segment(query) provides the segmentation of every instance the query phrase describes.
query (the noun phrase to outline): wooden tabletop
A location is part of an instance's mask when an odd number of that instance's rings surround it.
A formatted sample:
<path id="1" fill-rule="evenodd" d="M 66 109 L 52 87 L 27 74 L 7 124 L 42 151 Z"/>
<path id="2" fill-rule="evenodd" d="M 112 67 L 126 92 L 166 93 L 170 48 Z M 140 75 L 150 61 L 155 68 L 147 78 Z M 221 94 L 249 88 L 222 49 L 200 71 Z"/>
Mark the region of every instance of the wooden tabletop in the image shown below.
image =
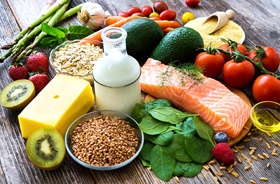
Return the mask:
<path id="1" fill-rule="evenodd" d="M 13 111 L 8 110 L 0 106 L 0 170 L 0 183 L 4 184 L 9 183 L 19 184 L 20 183 L 83 183 L 114 184 L 118 183 L 122 184 L 141 183 L 147 184 L 162 183 L 179 183 L 174 177 L 168 182 L 164 182 L 158 179 L 153 173 L 143 166 L 138 158 L 130 164 L 120 169 L 108 172 L 89 170 L 77 164 L 67 155 L 64 164 L 58 169 L 54 171 L 43 171 L 33 166 L 28 160 L 25 151 L 25 141 L 21 136 L 17 117 L 18 113 Z M 253 128 L 243 140 L 241 140 L 234 148 L 237 162 L 233 169 L 240 175 L 236 178 L 225 170 L 221 170 L 219 164 L 208 164 L 209 169 L 203 169 L 198 176 L 191 178 L 180 177 L 179 182 L 184 184 L 213 183 L 234 183 L 238 184 L 249 183 L 251 179 L 259 183 L 279 183 L 280 167 L 280 160 L 278 156 L 273 156 L 272 152 L 275 147 L 276 153 L 280 153 L 279 145 L 280 139 L 280 132 L 269 135 L 265 133 L 260 132 Z M 169 7 L 177 12 L 177 20 L 180 21 L 180 17 L 184 11 L 190 11 L 194 13 L 196 17 L 206 16 L 216 11 L 224 11 L 228 9 L 233 9 L 236 13 L 236 17 L 234 21 L 240 25 L 244 30 L 246 35 L 245 44 L 250 45 L 264 45 L 273 47 L 280 53 L 280 16 L 279 18 L 280 6 L 278 0 L 269 0 L 263 1 L 257 0 L 236 0 L 232 1 L 222 0 L 202 0 L 197 8 L 192 8 L 187 7 L 184 0 L 162 0 L 170 6 Z M 20 31 L 31 23 L 36 17 L 45 4 L 45 0 L 0 0 L 0 8 L 1 12 L 0 21 L 0 46 L 4 45 L 14 40 Z M 124 11 L 133 5 L 141 7 L 145 5 L 152 5 L 155 0 L 136 0 L 132 1 L 124 0 L 97 1 L 92 0 L 90 1 L 100 3 L 105 10 L 108 10 L 111 14 L 115 14 L 119 11 Z M 12 80 L 8 77 L 7 69 L 10 62 L 8 57 L 5 62 L 0 64 L 0 91 Z M 251 93 L 250 86 L 242 89 L 250 100 L 252 104 L 256 104 Z M 75 16 L 63 22 L 64 26 L 79 24 Z M 72 0 L 70 6 L 72 7 L 86 1 L 87 0 Z M 266 152 L 270 157 L 262 159 L 258 157 L 258 153 L 264 156 Z M 257 148 L 253 154 L 257 160 L 250 155 L 251 147 Z M 251 168 L 247 170 L 244 168 L 252 163 Z M 50 50 L 42 50 L 49 55 Z M 223 176 L 218 176 L 217 172 L 223 173 Z M 261 181 L 262 177 L 269 181 Z M 1 55 L 6 51 L 0 50 Z M 53 71 L 49 74 L 53 77 Z"/>

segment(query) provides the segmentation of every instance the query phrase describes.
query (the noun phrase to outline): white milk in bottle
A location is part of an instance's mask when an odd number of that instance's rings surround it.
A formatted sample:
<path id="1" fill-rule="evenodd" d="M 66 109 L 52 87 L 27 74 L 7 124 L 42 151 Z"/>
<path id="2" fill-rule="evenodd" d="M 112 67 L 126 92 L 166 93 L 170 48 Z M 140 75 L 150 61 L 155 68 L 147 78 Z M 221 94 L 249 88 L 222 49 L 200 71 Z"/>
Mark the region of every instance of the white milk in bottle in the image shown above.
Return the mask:
<path id="1" fill-rule="evenodd" d="M 126 114 L 131 115 L 132 112 L 136 103 L 139 103 L 141 99 L 140 76 L 141 75 L 140 66 L 136 59 L 127 54 L 126 47 L 126 40 L 127 34 L 125 30 L 121 28 L 113 28 L 106 28 L 101 34 L 103 42 L 104 50 L 104 56 L 97 61 L 93 68 L 94 87 L 96 99 L 97 106 L 98 110 L 113 110 L 122 112 Z"/>

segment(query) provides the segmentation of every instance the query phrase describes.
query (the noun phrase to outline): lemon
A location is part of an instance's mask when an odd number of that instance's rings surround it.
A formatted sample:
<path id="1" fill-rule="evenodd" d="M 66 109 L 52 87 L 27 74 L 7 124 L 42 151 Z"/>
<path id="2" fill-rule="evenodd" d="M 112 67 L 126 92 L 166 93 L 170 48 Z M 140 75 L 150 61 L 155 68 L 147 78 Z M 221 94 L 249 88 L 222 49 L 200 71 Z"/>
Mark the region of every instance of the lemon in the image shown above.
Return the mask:
<path id="1" fill-rule="evenodd" d="M 194 20 L 195 19 L 195 15 L 191 12 L 186 12 L 181 16 L 181 20 L 183 24 L 185 24 L 191 20 Z"/>

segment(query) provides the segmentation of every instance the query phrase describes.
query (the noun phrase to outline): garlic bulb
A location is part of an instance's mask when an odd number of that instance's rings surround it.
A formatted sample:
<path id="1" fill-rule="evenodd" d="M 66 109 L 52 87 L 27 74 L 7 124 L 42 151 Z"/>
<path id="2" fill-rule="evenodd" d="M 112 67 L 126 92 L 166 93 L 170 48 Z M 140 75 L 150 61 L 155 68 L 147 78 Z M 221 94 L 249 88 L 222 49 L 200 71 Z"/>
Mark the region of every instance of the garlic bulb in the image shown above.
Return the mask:
<path id="1" fill-rule="evenodd" d="M 105 17 L 105 13 L 103 9 L 100 4 L 97 3 L 87 2 L 82 5 L 81 12 L 78 13 L 78 18 L 84 26 L 85 26 L 93 30 L 95 30 L 101 27 L 101 26 L 104 22 Z"/>

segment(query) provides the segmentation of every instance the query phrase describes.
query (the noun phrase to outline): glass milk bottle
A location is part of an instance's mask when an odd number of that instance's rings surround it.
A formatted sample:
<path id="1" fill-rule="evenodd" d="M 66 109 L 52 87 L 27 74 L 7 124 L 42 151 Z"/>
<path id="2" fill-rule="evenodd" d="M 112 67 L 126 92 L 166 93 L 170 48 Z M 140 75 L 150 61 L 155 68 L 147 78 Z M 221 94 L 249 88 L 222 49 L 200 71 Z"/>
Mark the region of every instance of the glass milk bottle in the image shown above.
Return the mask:
<path id="1" fill-rule="evenodd" d="M 126 47 L 126 41 L 127 33 L 124 29 L 112 27 L 113 28 L 107 28 L 103 31 L 101 35 L 103 42 L 104 52 L 104 56 L 97 61 L 93 68 L 94 87 L 96 99 L 97 106 L 98 110 L 113 110 L 122 112 L 126 114 L 131 115 L 132 112 L 136 103 L 139 103 L 141 99 L 140 76 L 141 75 L 140 66 L 136 59 L 127 54 Z"/>

